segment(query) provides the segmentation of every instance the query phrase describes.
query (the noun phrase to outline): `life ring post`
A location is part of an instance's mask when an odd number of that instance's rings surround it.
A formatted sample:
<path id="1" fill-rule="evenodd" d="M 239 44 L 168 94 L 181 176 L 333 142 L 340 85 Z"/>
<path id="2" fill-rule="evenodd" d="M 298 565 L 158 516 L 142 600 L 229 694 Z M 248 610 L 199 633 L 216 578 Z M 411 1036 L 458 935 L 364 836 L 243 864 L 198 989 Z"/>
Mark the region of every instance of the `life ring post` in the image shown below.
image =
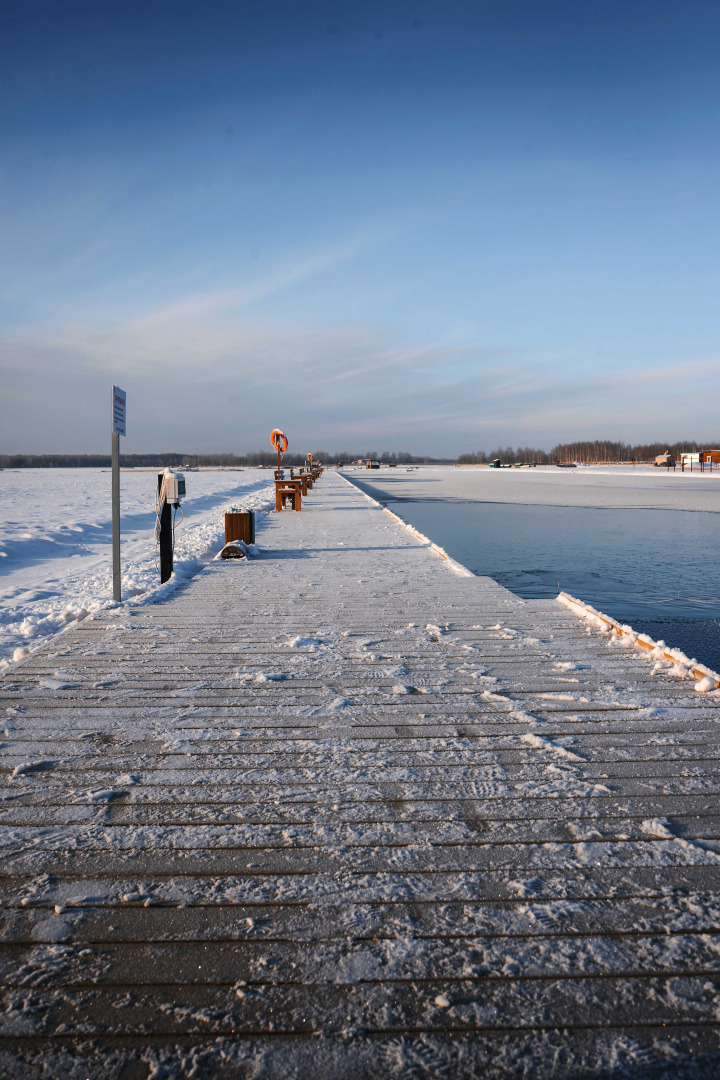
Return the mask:
<path id="1" fill-rule="evenodd" d="M 271 443 L 277 451 L 278 456 L 277 467 L 279 471 L 281 462 L 281 455 L 287 450 L 288 444 L 287 438 L 280 429 L 274 429 L 271 433 Z"/>

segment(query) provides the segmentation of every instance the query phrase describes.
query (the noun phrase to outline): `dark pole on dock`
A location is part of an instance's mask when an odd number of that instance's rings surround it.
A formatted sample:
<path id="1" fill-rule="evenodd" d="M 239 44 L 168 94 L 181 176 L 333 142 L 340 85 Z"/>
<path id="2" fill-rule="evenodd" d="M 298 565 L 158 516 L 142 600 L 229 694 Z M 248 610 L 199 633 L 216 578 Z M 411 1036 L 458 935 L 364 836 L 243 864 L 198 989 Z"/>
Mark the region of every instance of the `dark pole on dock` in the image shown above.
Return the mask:
<path id="1" fill-rule="evenodd" d="M 173 547 L 171 507 L 163 493 L 163 487 L 164 473 L 158 473 L 158 499 L 162 498 L 162 505 L 160 509 L 160 531 L 159 535 L 160 557 L 160 569 L 161 583 L 166 582 L 171 576 L 173 572 Z"/>
<path id="2" fill-rule="evenodd" d="M 126 392 L 114 384 L 112 388 L 111 431 L 111 497 L 113 584 L 113 599 L 115 603 L 121 603 L 120 518 L 120 491 L 119 438 L 126 435 Z"/>

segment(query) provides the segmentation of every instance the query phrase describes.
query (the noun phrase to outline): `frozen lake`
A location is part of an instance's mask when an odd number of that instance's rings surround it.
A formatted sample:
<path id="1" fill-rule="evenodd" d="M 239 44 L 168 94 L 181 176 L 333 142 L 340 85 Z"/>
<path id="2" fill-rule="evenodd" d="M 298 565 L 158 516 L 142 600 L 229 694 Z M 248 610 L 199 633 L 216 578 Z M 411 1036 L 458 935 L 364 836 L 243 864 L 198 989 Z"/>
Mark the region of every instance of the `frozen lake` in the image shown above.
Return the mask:
<path id="1" fill-rule="evenodd" d="M 531 470 L 447 469 L 428 467 L 412 471 L 348 472 L 348 476 L 477 574 L 487 574 L 524 598 L 553 597 L 563 589 L 617 618 L 716 668 L 720 665 L 720 567 L 716 556 L 720 506 L 720 470 L 704 474 L 669 474 L 648 468 L 544 469 Z"/>

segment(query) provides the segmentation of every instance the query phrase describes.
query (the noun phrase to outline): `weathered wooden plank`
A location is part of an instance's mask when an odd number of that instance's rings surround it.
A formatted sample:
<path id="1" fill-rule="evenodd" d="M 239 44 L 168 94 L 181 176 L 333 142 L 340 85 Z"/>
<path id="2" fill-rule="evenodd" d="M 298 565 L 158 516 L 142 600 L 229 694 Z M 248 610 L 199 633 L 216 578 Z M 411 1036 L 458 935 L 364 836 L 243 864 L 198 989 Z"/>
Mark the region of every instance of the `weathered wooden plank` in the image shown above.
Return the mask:
<path id="1" fill-rule="evenodd" d="M 636 935 L 717 934 L 720 928 L 720 893 L 669 896 L 636 886 L 637 895 L 631 895 L 628 884 L 614 897 L 581 896 L 545 901 L 521 898 L 443 901 L 436 899 L 315 905 L 311 902 L 251 904 L 215 901 L 213 897 L 196 904 L 148 904 L 142 899 L 113 902 L 112 894 L 92 905 L 65 906 L 53 902 L 68 894 L 59 882 L 33 905 L 10 908 L 0 930 L 0 940 L 19 946 L 70 939 L 77 944 L 111 942 L 218 941 L 283 941 L 297 946 L 328 938 L 369 941 L 407 937 L 454 942 L 477 936 L 502 939 L 590 936 L 630 941 Z M 133 883 L 114 882 L 110 893 L 118 896 Z M 151 899 L 157 888 L 143 884 L 142 888 Z"/>
<path id="2" fill-rule="evenodd" d="M 102 989 L 65 988 L 58 991 L 40 986 L 7 990 L 7 1010 L 0 1018 L 0 1035 L 49 1035 L 61 1028 L 64 1033 L 93 1034 L 191 1035 L 197 1033 L 227 1036 L 299 1031 L 350 1032 L 356 1027 L 377 1032 L 472 1031 L 563 1028 L 567 1030 L 617 1023 L 619 1008 L 638 1025 L 708 1024 L 718 1028 L 712 970 L 659 977 L 628 975 L 563 980 L 556 977 L 520 980 L 508 973 L 500 978 L 415 979 L 380 982 L 317 983 L 285 987 L 269 981 L 243 985 L 187 984 L 184 977 L 153 987 L 126 983 Z"/>

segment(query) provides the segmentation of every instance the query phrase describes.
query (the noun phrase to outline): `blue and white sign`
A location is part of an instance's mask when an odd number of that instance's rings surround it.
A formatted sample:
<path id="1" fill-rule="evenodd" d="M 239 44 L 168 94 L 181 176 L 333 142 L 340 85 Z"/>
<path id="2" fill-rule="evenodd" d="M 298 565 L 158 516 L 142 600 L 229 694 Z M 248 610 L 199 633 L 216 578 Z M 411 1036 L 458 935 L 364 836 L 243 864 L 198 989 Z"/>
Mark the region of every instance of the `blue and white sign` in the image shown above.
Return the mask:
<path id="1" fill-rule="evenodd" d="M 112 391 L 112 433 L 126 436 L 126 392 L 113 384 Z"/>

